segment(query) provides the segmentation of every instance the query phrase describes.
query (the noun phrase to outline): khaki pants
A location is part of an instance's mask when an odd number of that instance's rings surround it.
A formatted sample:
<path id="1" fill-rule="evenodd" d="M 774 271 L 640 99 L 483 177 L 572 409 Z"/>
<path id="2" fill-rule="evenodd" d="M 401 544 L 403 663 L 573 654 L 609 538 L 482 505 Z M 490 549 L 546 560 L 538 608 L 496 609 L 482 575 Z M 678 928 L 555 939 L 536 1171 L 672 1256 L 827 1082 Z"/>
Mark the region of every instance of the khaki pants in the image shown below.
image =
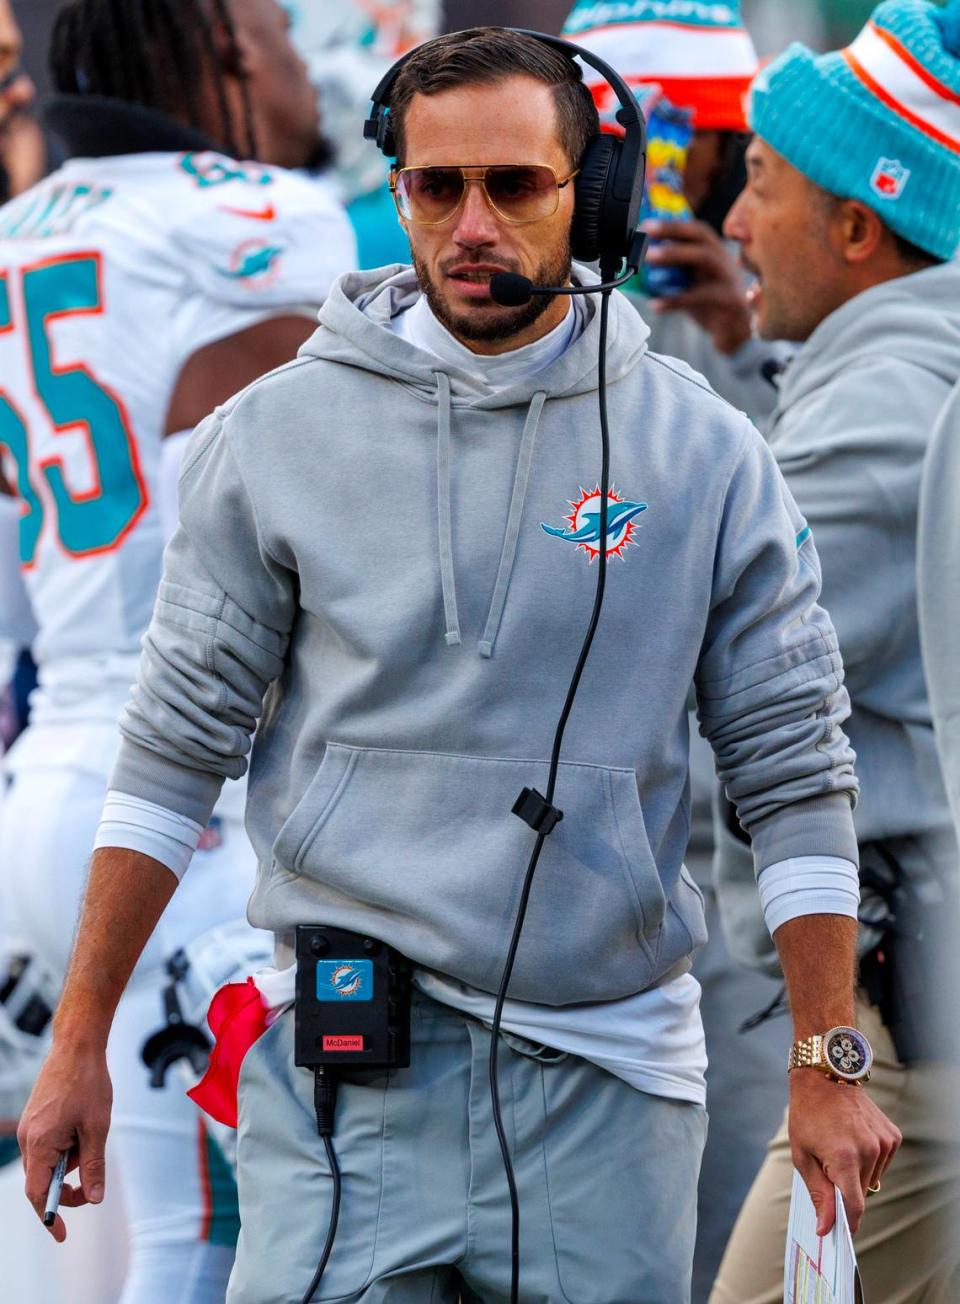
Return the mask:
<path id="1" fill-rule="evenodd" d="M 867 1304 L 960 1304 L 960 1140 L 957 1129 L 960 1095 L 960 1069 L 926 1065 L 907 1069 L 897 1062 L 891 1040 L 874 1007 L 860 1003 L 857 1022 L 874 1046 L 876 1061 L 868 1091 L 876 1103 L 903 1132 L 903 1145 L 883 1181 L 881 1193 L 870 1196 L 856 1245 Z M 736 1223 L 710 1297 L 710 1304 L 783 1304 L 784 1251 L 793 1168 L 785 1121 L 775 1138 Z"/>

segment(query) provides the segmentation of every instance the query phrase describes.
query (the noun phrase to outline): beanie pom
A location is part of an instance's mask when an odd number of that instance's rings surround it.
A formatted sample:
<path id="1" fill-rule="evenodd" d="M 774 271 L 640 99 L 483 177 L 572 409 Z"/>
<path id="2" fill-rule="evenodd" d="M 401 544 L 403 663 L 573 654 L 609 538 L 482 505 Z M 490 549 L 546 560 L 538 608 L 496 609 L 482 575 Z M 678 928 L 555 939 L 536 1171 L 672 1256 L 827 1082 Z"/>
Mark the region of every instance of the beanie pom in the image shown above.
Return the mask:
<path id="1" fill-rule="evenodd" d="M 960 0 L 950 0 L 946 8 L 937 14 L 937 20 L 942 30 L 944 47 L 947 53 L 960 60 Z"/>

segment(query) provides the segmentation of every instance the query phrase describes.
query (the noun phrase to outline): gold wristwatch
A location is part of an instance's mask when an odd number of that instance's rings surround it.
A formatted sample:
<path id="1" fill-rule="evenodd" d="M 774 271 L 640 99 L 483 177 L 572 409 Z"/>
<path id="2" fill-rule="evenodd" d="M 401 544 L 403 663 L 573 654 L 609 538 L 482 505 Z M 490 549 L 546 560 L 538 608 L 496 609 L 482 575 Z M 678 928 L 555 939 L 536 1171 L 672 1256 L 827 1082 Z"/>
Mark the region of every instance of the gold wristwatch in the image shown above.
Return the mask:
<path id="1" fill-rule="evenodd" d="M 814 1035 L 793 1044 L 788 1057 L 788 1072 L 798 1068 L 816 1068 L 838 1083 L 850 1085 L 860 1085 L 869 1080 L 873 1061 L 873 1051 L 865 1036 L 856 1029 L 845 1026 L 837 1026 L 822 1034 Z"/>

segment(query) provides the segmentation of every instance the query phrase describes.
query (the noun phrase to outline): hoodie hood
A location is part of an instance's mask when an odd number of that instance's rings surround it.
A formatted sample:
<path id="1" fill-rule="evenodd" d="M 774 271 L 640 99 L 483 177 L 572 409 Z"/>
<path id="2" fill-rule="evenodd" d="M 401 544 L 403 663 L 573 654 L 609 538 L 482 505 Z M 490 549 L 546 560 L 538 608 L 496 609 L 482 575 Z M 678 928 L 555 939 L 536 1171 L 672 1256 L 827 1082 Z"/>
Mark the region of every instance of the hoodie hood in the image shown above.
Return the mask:
<path id="1" fill-rule="evenodd" d="M 389 324 L 395 316 L 413 306 L 421 292 L 414 268 L 398 264 L 383 268 L 346 274 L 338 279 L 321 309 L 319 328 L 300 350 L 300 356 L 312 356 L 356 367 L 396 380 L 427 402 L 439 402 L 438 372 L 448 377 L 452 405 L 494 409 L 530 404 L 541 391 L 551 398 L 588 393 L 597 389 L 600 321 L 599 304 L 595 296 L 585 296 L 586 328 L 560 357 L 530 378 L 493 393 L 479 376 L 414 347 L 394 333 Z M 608 384 L 627 376 L 645 354 L 650 330 L 622 295 L 612 295 L 607 347 Z M 599 284 L 599 278 L 590 270 L 575 264 L 575 279 L 582 284 Z"/>
<path id="2" fill-rule="evenodd" d="M 896 359 L 898 365 L 909 364 L 933 374 L 949 388 L 960 374 L 960 264 L 955 260 L 877 285 L 853 298 L 827 317 L 816 329 L 788 367 L 781 381 L 779 411 L 792 407 L 814 390 L 821 388 L 860 362 L 873 360 L 880 356 Z"/>

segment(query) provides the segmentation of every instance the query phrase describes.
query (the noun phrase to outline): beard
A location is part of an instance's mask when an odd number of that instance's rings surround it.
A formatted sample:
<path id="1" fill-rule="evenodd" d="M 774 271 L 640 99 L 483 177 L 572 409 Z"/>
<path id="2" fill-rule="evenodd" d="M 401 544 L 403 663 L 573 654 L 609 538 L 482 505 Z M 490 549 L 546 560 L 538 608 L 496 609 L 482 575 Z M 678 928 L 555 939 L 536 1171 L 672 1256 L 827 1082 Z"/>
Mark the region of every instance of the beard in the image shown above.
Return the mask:
<path id="1" fill-rule="evenodd" d="M 489 343 L 507 341 L 529 328 L 547 311 L 553 301 L 550 296 L 534 296 L 529 303 L 518 307 L 503 307 L 491 301 L 480 303 L 472 310 L 456 311 L 450 307 L 439 284 L 433 279 L 427 265 L 411 247 L 412 261 L 421 288 L 435 317 L 456 338 L 463 342 Z M 564 285 L 569 280 L 571 271 L 571 250 L 568 239 L 562 247 L 543 258 L 530 278 L 535 285 Z M 487 256 L 475 260 L 486 265 L 500 264 L 500 260 Z M 517 268 L 504 261 L 501 268 L 505 272 L 516 272 Z M 468 259 L 461 258 L 454 260 L 459 266 Z"/>

